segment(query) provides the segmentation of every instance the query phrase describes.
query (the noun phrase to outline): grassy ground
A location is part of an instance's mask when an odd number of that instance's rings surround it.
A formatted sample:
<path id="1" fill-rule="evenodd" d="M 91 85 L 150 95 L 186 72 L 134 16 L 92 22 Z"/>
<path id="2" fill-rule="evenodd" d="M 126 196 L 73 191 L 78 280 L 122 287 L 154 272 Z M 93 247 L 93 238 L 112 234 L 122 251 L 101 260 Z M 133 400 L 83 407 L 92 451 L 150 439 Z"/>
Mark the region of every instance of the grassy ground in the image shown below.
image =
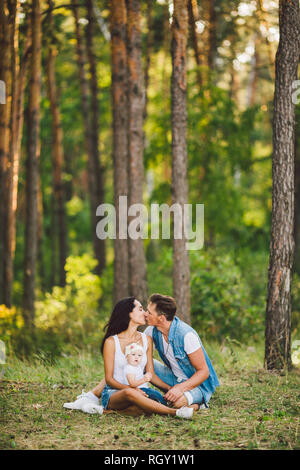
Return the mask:
<path id="1" fill-rule="evenodd" d="M 211 400 L 209 409 L 197 412 L 191 421 L 171 417 L 153 416 L 129 417 L 115 412 L 101 416 L 88 415 L 78 411 L 66 410 L 62 407 L 63 402 L 73 400 L 83 389 L 88 390 L 103 376 L 103 366 L 100 358 L 92 358 L 88 353 L 62 358 L 54 365 L 48 365 L 40 358 L 30 362 L 10 358 L 4 368 L 4 375 L 0 383 L 0 449 L 141 449 L 145 450 L 164 449 L 299 449 L 299 384 L 300 370 L 295 368 L 290 374 L 268 373 L 262 367 L 263 348 L 250 348 L 230 344 L 225 347 L 207 345 L 207 349 L 218 373 L 221 385 Z"/>

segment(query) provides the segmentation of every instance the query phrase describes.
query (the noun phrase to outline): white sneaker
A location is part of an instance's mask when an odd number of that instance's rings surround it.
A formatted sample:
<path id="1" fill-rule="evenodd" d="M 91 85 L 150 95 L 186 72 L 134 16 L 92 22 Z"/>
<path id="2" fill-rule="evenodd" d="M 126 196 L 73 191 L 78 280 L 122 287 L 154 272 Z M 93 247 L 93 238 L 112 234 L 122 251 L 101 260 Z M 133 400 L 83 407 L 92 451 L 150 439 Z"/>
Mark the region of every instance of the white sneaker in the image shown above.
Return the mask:
<path id="1" fill-rule="evenodd" d="M 189 408 L 189 407 L 184 406 L 180 408 L 176 411 L 176 416 L 181 418 L 190 419 L 192 418 L 194 410 L 193 408 Z"/>
<path id="2" fill-rule="evenodd" d="M 83 405 L 88 403 L 93 405 L 95 406 L 99 406 L 99 402 L 98 398 L 94 395 L 93 394 L 93 398 L 90 392 L 85 393 L 83 389 L 82 392 L 77 398 L 74 402 L 65 403 L 64 402 L 63 407 L 69 409 L 82 410 Z"/>
<path id="3" fill-rule="evenodd" d="M 100 415 L 104 414 L 103 413 L 103 406 L 94 404 L 95 403 L 89 402 L 88 401 L 82 405 L 82 408 L 81 408 L 83 412 L 91 414 L 95 414 L 97 413 Z"/>

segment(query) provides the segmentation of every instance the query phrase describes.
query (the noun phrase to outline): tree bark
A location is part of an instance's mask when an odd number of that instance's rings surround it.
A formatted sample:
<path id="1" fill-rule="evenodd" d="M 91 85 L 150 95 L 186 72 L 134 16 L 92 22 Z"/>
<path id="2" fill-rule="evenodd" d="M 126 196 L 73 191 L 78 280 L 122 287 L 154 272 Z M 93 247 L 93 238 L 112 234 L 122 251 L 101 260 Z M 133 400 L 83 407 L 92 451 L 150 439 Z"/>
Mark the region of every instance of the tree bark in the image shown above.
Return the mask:
<path id="1" fill-rule="evenodd" d="M 129 116 L 128 124 L 129 190 L 129 205 L 138 204 L 143 204 L 143 186 L 144 178 L 143 155 L 143 145 L 144 141 L 143 134 L 144 92 L 143 73 L 141 55 L 141 24 L 140 0 L 127 0 L 127 46 L 128 80 Z M 130 293 L 145 304 L 148 296 L 146 274 L 146 263 L 143 238 L 139 238 L 135 240 L 129 237 L 129 258 L 130 280 Z M 129 224 L 131 219 L 129 216 Z"/>
<path id="2" fill-rule="evenodd" d="M 188 27 L 188 19 L 187 0 L 174 0 L 174 7 L 172 29 L 172 67 L 171 90 L 171 112 L 172 134 L 172 200 L 173 204 L 180 204 L 182 212 L 184 205 L 188 203 L 187 159 L 187 144 L 186 139 L 187 125 L 187 121 L 186 54 Z M 173 294 L 176 300 L 178 307 L 178 315 L 185 321 L 190 323 L 190 279 L 189 256 L 185 246 L 186 241 L 183 232 L 182 239 L 176 239 L 173 236 Z"/>
<path id="3" fill-rule="evenodd" d="M 91 105 L 90 133 L 91 141 L 91 149 L 93 157 L 95 169 L 96 169 L 96 184 L 97 204 L 99 205 L 104 203 L 104 169 L 100 162 L 99 145 L 99 105 L 97 76 L 96 59 L 93 44 L 93 37 L 95 33 L 95 27 L 96 21 L 93 9 L 93 0 L 86 0 L 87 14 L 88 23 L 86 29 L 87 56 L 89 65 L 90 75 Z M 106 264 L 105 260 L 106 256 L 105 251 L 105 240 L 98 240 L 97 245 L 97 250 L 99 263 L 98 270 L 98 274 L 101 274 Z"/>
<path id="4" fill-rule="evenodd" d="M 209 39 L 208 60 L 208 64 L 210 71 L 214 71 L 215 69 L 215 63 L 217 47 L 217 17 L 215 5 L 215 0 L 209 0 Z"/>
<path id="5" fill-rule="evenodd" d="M 80 82 L 81 102 L 84 130 L 84 135 L 86 151 L 88 156 L 88 180 L 90 195 L 91 224 L 92 236 L 95 257 L 98 263 L 96 267 L 96 273 L 101 274 L 103 263 L 103 252 L 101 248 L 103 245 L 102 240 L 99 240 L 96 234 L 96 226 L 98 222 L 96 215 L 96 210 L 99 204 L 99 201 L 97 191 L 98 181 L 100 178 L 100 170 L 99 163 L 94 157 L 91 134 L 91 123 L 89 118 L 90 114 L 89 105 L 89 86 L 86 78 L 85 67 L 86 60 L 84 48 L 83 46 L 79 21 L 78 9 L 76 4 L 76 0 L 72 0 L 72 8 L 75 24 L 77 57 Z"/>
<path id="6" fill-rule="evenodd" d="M 0 105 L 0 190 L 0 220 L 1 226 L 5 228 L 7 225 L 7 200 L 8 180 L 9 158 L 9 133 L 11 102 L 11 78 L 10 63 L 11 59 L 10 55 L 11 49 L 10 49 L 11 23 L 9 7 L 9 2 L 6 0 L 0 3 L 0 45 L 1 49 L 0 62 L 0 73 L 1 87 L 2 91 L 5 95 L 5 103 Z M 0 304 L 5 302 L 4 276 L 5 270 L 5 236 L 6 232 L 2 229 L 0 233 Z"/>
<path id="7" fill-rule="evenodd" d="M 59 286 L 65 286 L 66 278 L 65 266 L 67 255 L 67 231 L 66 224 L 65 203 L 64 190 L 62 176 L 62 169 L 64 160 L 63 141 L 63 135 L 60 112 L 58 103 L 55 72 L 55 58 L 57 54 L 57 47 L 55 46 L 54 27 L 55 29 L 52 12 L 51 10 L 49 15 L 50 41 L 47 62 L 47 78 L 48 92 L 52 121 L 52 142 L 53 174 L 54 209 L 57 214 L 56 218 L 58 231 L 59 265 Z M 49 8 L 53 5 L 53 1 L 48 0 Z"/>
<path id="8" fill-rule="evenodd" d="M 247 94 L 247 106 L 254 106 L 256 102 L 256 97 L 258 80 L 259 58 L 259 38 L 258 33 L 255 33 L 254 36 L 254 42 L 253 40 L 255 50 L 251 60 L 251 69 L 249 75 L 248 87 Z"/>
<path id="9" fill-rule="evenodd" d="M 26 170 L 26 210 L 25 233 L 25 248 L 24 271 L 23 296 L 23 313 L 25 324 L 30 327 L 34 327 L 34 314 L 36 264 L 37 254 L 38 202 L 37 194 L 38 192 L 38 172 L 39 150 L 40 116 L 41 73 L 41 21 L 40 0 L 32 0 L 31 26 L 32 32 L 32 47 L 28 105 L 28 136 Z"/>
<path id="10" fill-rule="evenodd" d="M 265 351 L 265 366 L 269 369 L 291 368 L 290 345 L 291 323 L 291 272 L 293 263 L 294 249 L 293 229 L 294 221 L 294 145 L 295 107 L 292 101 L 292 82 L 297 79 L 297 71 L 300 48 L 299 44 L 300 32 L 298 0 L 280 0 L 279 7 L 279 21 L 280 37 L 275 64 L 275 83 L 273 129 L 272 190 L 272 214 L 267 304 L 266 309 Z"/>
<path id="11" fill-rule="evenodd" d="M 199 87 L 201 88 L 203 83 L 202 76 L 200 69 L 202 64 L 200 52 L 198 42 L 198 35 L 196 27 L 196 22 L 198 19 L 198 8 L 196 0 L 188 0 L 188 11 L 189 15 L 190 33 L 196 63 L 197 67 L 197 79 Z"/>
<path id="12" fill-rule="evenodd" d="M 11 82 L 9 104 L 10 108 L 9 112 L 10 118 L 9 126 L 8 161 L 5 177 L 5 217 L 6 221 L 3 226 L 4 240 L 3 267 L 3 302 L 7 307 L 11 308 L 12 304 L 13 266 L 14 253 L 15 249 L 15 223 L 16 201 L 16 186 L 14 181 L 18 174 L 18 156 L 16 155 L 17 131 L 17 85 L 19 78 L 18 36 L 19 35 L 18 16 L 20 6 L 18 1 L 14 1 L 9 4 L 10 24 L 9 39 L 10 74 Z"/>
<path id="13" fill-rule="evenodd" d="M 147 116 L 148 93 L 149 79 L 149 71 L 150 67 L 151 57 L 153 46 L 153 28 L 152 11 L 153 5 L 152 0 L 147 0 L 147 13 L 146 11 L 147 19 L 147 37 L 146 42 L 145 63 L 144 80 L 145 90 L 145 94 L 144 117 L 144 121 L 146 120 Z"/>
<path id="14" fill-rule="evenodd" d="M 300 111 L 299 113 L 300 108 L 298 108 L 298 120 L 296 121 L 295 144 L 295 222 L 294 227 L 295 249 L 295 257 L 294 270 L 300 277 Z"/>
<path id="15" fill-rule="evenodd" d="M 111 93 L 113 117 L 113 159 L 114 181 L 114 204 L 116 212 L 116 238 L 114 242 L 114 304 L 120 299 L 129 295 L 129 269 L 128 240 L 124 238 L 120 238 L 119 223 L 120 225 L 119 208 L 119 196 L 128 196 L 128 138 L 127 134 L 128 126 L 128 108 L 127 85 L 127 63 L 126 32 L 127 14 L 125 0 L 111 0 L 110 9 L 111 51 L 111 68 L 112 78 Z M 127 216 L 126 221 L 120 220 L 127 225 Z"/>

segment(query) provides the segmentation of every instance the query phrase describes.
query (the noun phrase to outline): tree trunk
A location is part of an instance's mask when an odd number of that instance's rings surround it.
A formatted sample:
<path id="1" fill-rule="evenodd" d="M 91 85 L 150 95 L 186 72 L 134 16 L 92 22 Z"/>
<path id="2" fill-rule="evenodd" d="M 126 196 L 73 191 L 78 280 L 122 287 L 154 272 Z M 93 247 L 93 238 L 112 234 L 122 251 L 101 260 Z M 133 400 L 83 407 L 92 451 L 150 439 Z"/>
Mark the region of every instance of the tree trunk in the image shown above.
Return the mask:
<path id="1" fill-rule="evenodd" d="M 161 111 L 163 116 L 168 116 L 170 111 L 170 88 L 169 65 L 171 41 L 170 13 L 169 6 L 166 2 L 163 6 L 163 42 L 162 46 L 163 52 L 161 70 L 162 70 L 162 74 L 161 78 L 162 82 L 162 102 Z M 171 173 L 171 157 L 168 153 L 164 159 L 162 164 L 163 168 L 162 173 L 165 181 L 166 181 L 168 185 L 172 177 Z M 163 144 L 165 149 L 169 148 L 168 132 L 166 131 L 163 136 L 164 140 Z M 166 124 L 166 129 L 168 129 L 168 124 Z"/>
<path id="2" fill-rule="evenodd" d="M 174 0 L 174 8 L 172 28 L 172 67 L 171 90 L 171 102 L 172 144 L 172 202 L 180 204 L 183 213 L 184 204 L 188 204 L 187 158 L 187 149 L 186 134 L 187 130 L 186 75 L 186 52 L 188 28 L 188 21 L 187 0 Z M 190 279 L 189 256 L 185 246 L 186 241 L 183 232 L 180 240 L 173 237 L 173 294 L 176 300 L 178 307 L 178 315 L 185 321 L 190 323 Z"/>
<path id="3" fill-rule="evenodd" d="M 203 83 L 202 76 L 200 69 L 201 65 L 202 65 L 199 47 L 198 42 L 198 35 L 196 27 L 196 22 L 198 19 L 198 8 L 196 0 L 188 0 L 188 11 L 189 15 L 190 33 L 196 63 L 197 67 L 197 79 L 199 87 L 201 88 Z"/>
<path id="4" fill-rule="evenodd" d="M 75 21 L 76 43 L 77 57 L 80 81 L 81 103 L 84 131 L 85 145 L 88 158 L 88 182 L 90 194 L 91 226 L 93 244 L 95 256 L 98 263 L 96 269 L 97 274 L 100 274 L 103 264 L 103 253 L 101 249 L 102 244 L 102 240 L 99 240 L 96 234 L 96 226 L 98 222 L 96 215 L 96 210 L 99 204 L 97 189 L 97 180 L 101 179 L 100 175 L 99 162 L 97 163 L 94 157 L 91 134 L 91 128 L 89 106 L 89 89 L 85 71 L 85 62 L 86 64 L 85 52 L 83 46 L 79 21 L 78 8 L 77 10 L 76 0 L 72 0 L 72 9 Z"/>
<path id="5" fill-rule="evenodd" d="M 147 116 L 148 93 L 149 77 L 149 71 L 150 67 L 151 57 L 153 46 L 153 30 L 152 11 L 153 5 L 152 0 L 147 0 L 147 37 L 146 42 L 145 65 L 144 77 L 145 90 L 145 94 L 144 117 L 144 121 L 146 120 Z"/>
<path id="6" fill-rule="evenodd" d="M 295 257 L 294 270 L 300 277 L 300 108 L 298 104 L 297 115 L 298 118 L 296 122 L 295 143 L 295 222 L 294 227 L 295 249 Z"/>
<path id="7" fill-rule="evenodd" d="M 299 8 L 298 0 L 280 0 L 279 7 L 279 17 L 280 39 L 275 61 L 275 83 L 273 129 L 272 194 L 272 217 L 268 285 L 268 294 L 266 312 L 265 348 L 265 364 L 268 369 L 279 369 L 291 366 L 290 347 L 291 321 L 291 274 L 294 252 L 293 226 L 294 222 L 294 141 L 295 107 L 292 101 L 293 81 L 297 79 L 297 70 L 300 49 L 299 42 L 300 37 Z"/>
<path id="8" fill-rule="evenodd" d="M 34 327 L 35 276 L 36 272 L 37 244 L 38 212 L 38 200 L 37 196 L 38 190 L 38 172 L 39 150 L 40 116 L 41 73 L 41 17 L 40 4 L 39 0 L 32 0 L 31 26 L 32 30 L 32 47 L 28 105 L 28 134 L 26 170 L 26 210 L 25 233 L 25 248 L 24 271 L 23 298 L 23 313 L 25 324 L 30 327 Z"/>
<path id="9" fill-rule="evenodd" d="M 38 201 L 37 205 L 38 209 L 37 224 L 37 253 L 38 265 L 39 283 L 39 287 L 42 292 L 46 293 L 46 279 L 44 266 L 43 235 L 43 215 L 44 217 L 43 208 L 43 200 L 41 180 L 40 175 L 38 175 Z M 53 257 L 53 253 L 52 254 Z"/>
<path id="10" fill-rule="evenodd" d="M 19 31 L 18 21 L 19 5 L 19 1 L 14 1 L 9 4 L 10 21 L 9 40 L 10 72 L 11 76 L 10 98 L 8 104 L 10 107 L 9 113 L 10 117 L 9 129 L 8 162 L 6 171 L 5 192 L 5 217 L 6 221 L 3 226 L 4 240 L 3 267 L 3 301 L 6 306 L 11 308 L 12 304 L 13 268 L 13 263 L 15 247 L 15 217 L 16 207 L 15 192 L 16 188 L 14 180 L 18 166 L 18 158 L 16 154 L 17 130 L 17 83 L 19 79 L 18 35 Z"/>
<path id="11" fill-rule="evenodd" d="M 215 5 L 216 1 L 214 0 L 209 0 L 209 37 L 208 60 L 208 64 L 210 72 L 214 71 L 215 69 L 215 63 L 217 47 L 217 17 Z"/>
<path id="12" fill-rule="evenodd" d="M 100 165 L 99 144 L 99 108 L 98 89 L 96 63 L 96 59 L 93 46 L 93 37 L 95 33 L 95 25 L 96 21 L 93 9 L 93 0 L 86 0 L 87 14 L 88 23 L 86 29 L 87 56 L 88 58 L 90 73 L 91 107 L 90 138 L 91 136 L 91 147 L 96 173 L 96 184 L 97 204 L 99 205 L 104 203 L 104 168 Z M 105 240 L 97 240 L 97 249 L 99 264 L 98 274 L 101 274 L 105 266 Z"/>
<path id="13" fill-rule="evenodd" d="M 128 140 L 127 136 L 128 124 L 127 74 L 126 26 L 127 18 L 125 0 L 111 0 L 110 22 L 111 40 L 112 103 L 113 119 L 113 158 L 114 180 L 114 204 L 116 212 L 116 238 L 114 244 L 114 301 L 115 303 L 122 298 L 129 295 L 129 271 L 128 240 L 120 238 L 119 223 L 120 223 L 119 210 L 119 196 L 128 196 Z M 126 221 L 120 220 L 127 225 L 127 216 Z"/>
<path id="14" fill-rule="evenodd" d="M 253 42 L 254 44 L 254 53 L 251 60 L 251 66 L 250 64 L 251 69 L 249 75 L 248 87 L 247 94 L 247 106 L 254 106 L 256 102 L 256 97 L 258 80 L 259 58 L 259 38 L 258 33 L 255 33 Z"/>
<path id="15" fill-rule="evenodd" d="M 141 57 L 141 27 L 140 0 L 127 0 L 127 47 L 128 81 L 129 115 L 128 125 L 129 173 L 129 205 L 138 204 L 143 204 L 143 186 L 144 178 L 143 155 L 143 130 L 144 96 L 143 71 Z M 129 259 L 130 281 L 130 293 L 143 303 L 147 303 L 147 296 L 146 263 L 143 238 L 139 238 L 135 240 L 129 237 Z M 142 235 L 142 228 L 140 227 L 141 237 Z M 129 216 L 129 224 L 131 219 Z"/>
<path id="16" fill-rule="evenodd" d="M 7 227 L 7 199 L 8 183 L 9 153 L 9 132 L 11 104 L 11 95 L 10 46 L 11 22 L 10 17 L 9 2 L 5 0 L 0 3 L 0 43 L 1 50 L 0 61 L 0 70 L 1 90 L 5 96 L 5 103 L 0 105 L 0 126 L 1 130 L 0 135 L 0 222 L 2 227 Z M 0 235 L 0 304 L 5 302 L 4 275 L 4 270 L 5 264 L 4 260 L 5 254 L 5 230 L 1 230 Z"/>
<path id="17" fill-rule="evenodd" d="M 57 217 L 59 257 L 59 286 L 65 286 L 66 279 L 65 266 L 67 254 L 67 235 L 64 190 L 62 176 L 62 170 L 64 158 L 63 143 L 63 135 L 60 112 L 58 103 L 55 72 L 55 58 L 57 54 L 57 49 L 55 45 L 54 28 L 55 28 L 53 18 L 52 11 L 50 11 L 48 21 L 51 37 L 49 47 L 47 65 L 47 78 L 48 92 L 52 121 L 52 139 L 53 173 L 54 206 L 57 213 Z M 53 5 L 53 1 L 49 0 L 49 9 Z"/>

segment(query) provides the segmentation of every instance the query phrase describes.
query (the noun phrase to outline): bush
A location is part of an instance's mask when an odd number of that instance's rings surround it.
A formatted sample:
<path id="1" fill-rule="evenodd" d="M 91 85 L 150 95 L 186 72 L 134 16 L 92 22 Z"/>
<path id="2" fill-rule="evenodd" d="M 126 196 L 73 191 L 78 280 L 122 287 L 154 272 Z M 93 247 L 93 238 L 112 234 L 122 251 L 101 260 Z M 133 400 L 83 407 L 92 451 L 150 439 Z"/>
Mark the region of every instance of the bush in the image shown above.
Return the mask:
<path id="1" fill-rule="evenodd" d="M 227 336 L 240 341 L 259 340 L 264 329 L 265 301 L 263 296 L 257 297 L 255 304 L 251 299 L 251 291 L 250 287 L 244 278 L 238 265 L 234 262 L 233 257 L 230 253 L 224 253 L 211 249 L 191 252 L 191 308 L 193 325 L 200 333 L 222 342 Z"/>
<path id="2" fill-rule="evenodd" d="M 92 271 L 96 265 L 97 261 L 87 254 L 80 256 L 72 256 L 68 257 L 65 265 L 66 275 L 66 283 L 65 287 L 55 286 L 51 293 L 46 293 L 44 297 L 40 300 L 36 301 L 36 327 L 42 329 L 47 329 L 59 335 L 63 341 L 78 347 L 90 345 L 90 348 L 99 344 L 99 333 L 103 321 L 100 317 L 99 308 L 99 300 L 102 293 L 100 277 L 95 274 Z"/>

